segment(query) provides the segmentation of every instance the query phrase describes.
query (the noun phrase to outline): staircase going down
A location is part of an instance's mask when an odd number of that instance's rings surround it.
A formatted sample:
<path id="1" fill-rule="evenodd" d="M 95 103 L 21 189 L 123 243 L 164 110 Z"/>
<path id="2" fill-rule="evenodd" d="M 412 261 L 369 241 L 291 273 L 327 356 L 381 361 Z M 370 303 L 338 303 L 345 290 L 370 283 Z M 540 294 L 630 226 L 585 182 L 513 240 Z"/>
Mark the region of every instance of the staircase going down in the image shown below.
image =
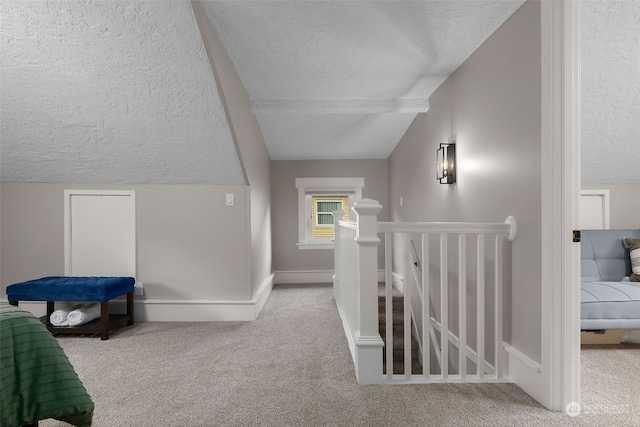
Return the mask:
<path id="1" fill-rule="evenodd" d="M 392 343 L 393 349 L 393 375 L 401 375 L 405 374 L 404 367 L 404 358 L 405 354 L 404 345 L 404 300 L 402 295 L 394 295 L 392 298 L 392 311 L 393 315 L 392 319 L 393 337 Z M 386 346 L 388 345 L 386 335 L 385 306 L 385 295 L 378 295 L 379 319 L 379 328 L 380 334 L 385 344 L 383 351 L 383 373 L 386 374 Z M 412 328 L 411 341 L 412 374 L 423 374 L 422 366 L 420 362 L 419 345 L 414 336 L 414 332 Z"/>

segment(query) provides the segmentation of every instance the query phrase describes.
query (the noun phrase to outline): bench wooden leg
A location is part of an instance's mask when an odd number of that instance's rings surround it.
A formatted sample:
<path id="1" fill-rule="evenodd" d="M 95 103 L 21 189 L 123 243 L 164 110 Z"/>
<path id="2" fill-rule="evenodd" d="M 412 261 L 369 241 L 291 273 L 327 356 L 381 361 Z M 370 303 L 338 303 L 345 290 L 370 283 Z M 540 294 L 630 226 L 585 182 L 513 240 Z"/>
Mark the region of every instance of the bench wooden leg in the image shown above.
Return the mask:
<path id="1" fill-rule="evenodd" d="M 126 323 L 129 325 L 133 325 L 134 323 L 134 292 L 129 292 L 126 297 L 127 299 L 127 314 L 129 318 L 128 322 Z"/>
<path id="2" fill-rule="evenodd" d="M 10 301 L 9 304 L 14 306 L 18 306 L 19 304 L 19 302 L 17 301 Z"/>
<path id="3" fill-rule="evenodd" d="M 100 328 L 101 340 L 109 340 L 109 301 L 101 302 L 101 311 Z"/>
<path id="4" fill-rule="evenodd" d="M 52 327 L 51 323 L 50 318 L 51 320 L 51 315 L 53 314 L 55 306 L 55 302 L 51 301 L 47 301 L 47 313 L 46 317 L 45 322 L 46 327 L 49 328 L 51 325 Z"/>

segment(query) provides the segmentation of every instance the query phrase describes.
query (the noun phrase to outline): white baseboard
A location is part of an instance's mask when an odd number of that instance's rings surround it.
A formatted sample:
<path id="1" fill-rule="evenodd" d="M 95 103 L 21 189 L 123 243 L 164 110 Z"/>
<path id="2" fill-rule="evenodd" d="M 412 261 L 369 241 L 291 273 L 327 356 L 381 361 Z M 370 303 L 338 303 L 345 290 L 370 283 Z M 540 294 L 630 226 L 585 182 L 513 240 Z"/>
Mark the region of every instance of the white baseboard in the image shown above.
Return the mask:
<path id="1" fill-rule="evenodd" d="M 270 295 L 273 288 L 274 282 L 275 274 L 271 273 L 260 288 L 256 293 L 253 300 L 257 301 L 256 302 L 255 309 L 255 318 L 257 319 Z"/>
<path id="2" fill-rule="evenodd" d="M 334 270 L 301 270 L 299 271 L 277 271 L 275 275 L 274 284 L 306 284 L 329 283 L 333 283 Z M 384 270 L 378 270 L 378 281 L 382 283 L 385 279 Z"/>
<path id="3" fill-rule="evenodd" d="M 136 321 L 184 321 L 197 322 L 220 321 L 252 321 L 257 319 L 267 300 L 272 290 L 274 282 L 274 276 L 272 273 L 265 281 L 252 300 L 134 300 L 134 315 Z M 124 307 L 119 307 L 120 311 Z"/>
<path id="4" fill-rule="evenodd" d="M 257 319 L 267 300 L 272 290 L 274 281 L 274 275 L 270 274 L 252 300 L 154 300 L 134 299 L 134 321 L 174 322 L 179 321 L 199 322 L 222 321 L 251 321 Z M 38 317 L 46 315 L 46 302 L 20 302 L 19 306 L 31 312 Z M 126 313 L 126 302 L 121 298 L 110 302 L 111 313 Z"/>
<path id="5" fill-rule="evenodd" d="M 277 271 L 275 274 L 274 283 L 279 284 L 300 284 L 323 283 L 333 283 L 334 270 L 306 270 L 304 271 Z"/>
<path id="6" fill-rule="evenodd" d="M 540 364 L 532 360 L 516 349 L 512 347 L 507 351 L 509 374 L 509 379 L 527 393 L 547 408 L 550 408 L 550 400 L 548 390 L 549 388 L 544 376 L 542 374 Z"/>

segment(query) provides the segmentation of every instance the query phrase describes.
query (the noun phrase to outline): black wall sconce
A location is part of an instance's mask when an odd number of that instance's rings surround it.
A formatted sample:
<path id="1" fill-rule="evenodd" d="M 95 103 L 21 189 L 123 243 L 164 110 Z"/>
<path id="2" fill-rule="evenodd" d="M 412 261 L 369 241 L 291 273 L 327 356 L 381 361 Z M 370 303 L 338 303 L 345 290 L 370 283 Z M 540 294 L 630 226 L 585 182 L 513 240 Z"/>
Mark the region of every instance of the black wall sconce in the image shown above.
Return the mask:
<path id="1" fill-rule="evenodd" d="M 452 184 L 456 182 L 456 156 L 455 143 L 447 144 L 442 142 L 436 154 L 436 162 L 437 180 L 442 184 Z"/>

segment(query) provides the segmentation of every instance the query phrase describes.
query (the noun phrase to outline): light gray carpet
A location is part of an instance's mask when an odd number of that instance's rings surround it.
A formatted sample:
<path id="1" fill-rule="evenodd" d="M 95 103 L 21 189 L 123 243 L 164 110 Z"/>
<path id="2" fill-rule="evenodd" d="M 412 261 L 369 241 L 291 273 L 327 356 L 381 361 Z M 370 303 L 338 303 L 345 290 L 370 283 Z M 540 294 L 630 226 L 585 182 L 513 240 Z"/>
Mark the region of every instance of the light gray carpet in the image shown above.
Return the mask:
<path id="1" fill-rule="evenodd" d="M 329 285 L 275 286 L 259 319 L 253 322 L 189 323 L 140 323 L 115 333 L 108 341 L 84 337 L 59 337 L 60 342 L 96 404 L 93 424 L 100 427 L 137 426 L 439 426 L 473 426 L 578 425 L 609 426 L 640 425 L 639 383 L 640 348 L 619 347 L 613 350 L 587 350 L 583 352 L 584 389 L 583 404 L 592 405 L 590 412 L 574 418 L 564 414 L 547 411 L 513 384 L 453 385 L 377 385 L 361 386 L 356 383 L 353 365 Z M 617 414 L 602 406 L 608 404 L 629 404 L 630 409 Z M 65 424 L 47 419 L 40 426 L 59 426 Z"/>

